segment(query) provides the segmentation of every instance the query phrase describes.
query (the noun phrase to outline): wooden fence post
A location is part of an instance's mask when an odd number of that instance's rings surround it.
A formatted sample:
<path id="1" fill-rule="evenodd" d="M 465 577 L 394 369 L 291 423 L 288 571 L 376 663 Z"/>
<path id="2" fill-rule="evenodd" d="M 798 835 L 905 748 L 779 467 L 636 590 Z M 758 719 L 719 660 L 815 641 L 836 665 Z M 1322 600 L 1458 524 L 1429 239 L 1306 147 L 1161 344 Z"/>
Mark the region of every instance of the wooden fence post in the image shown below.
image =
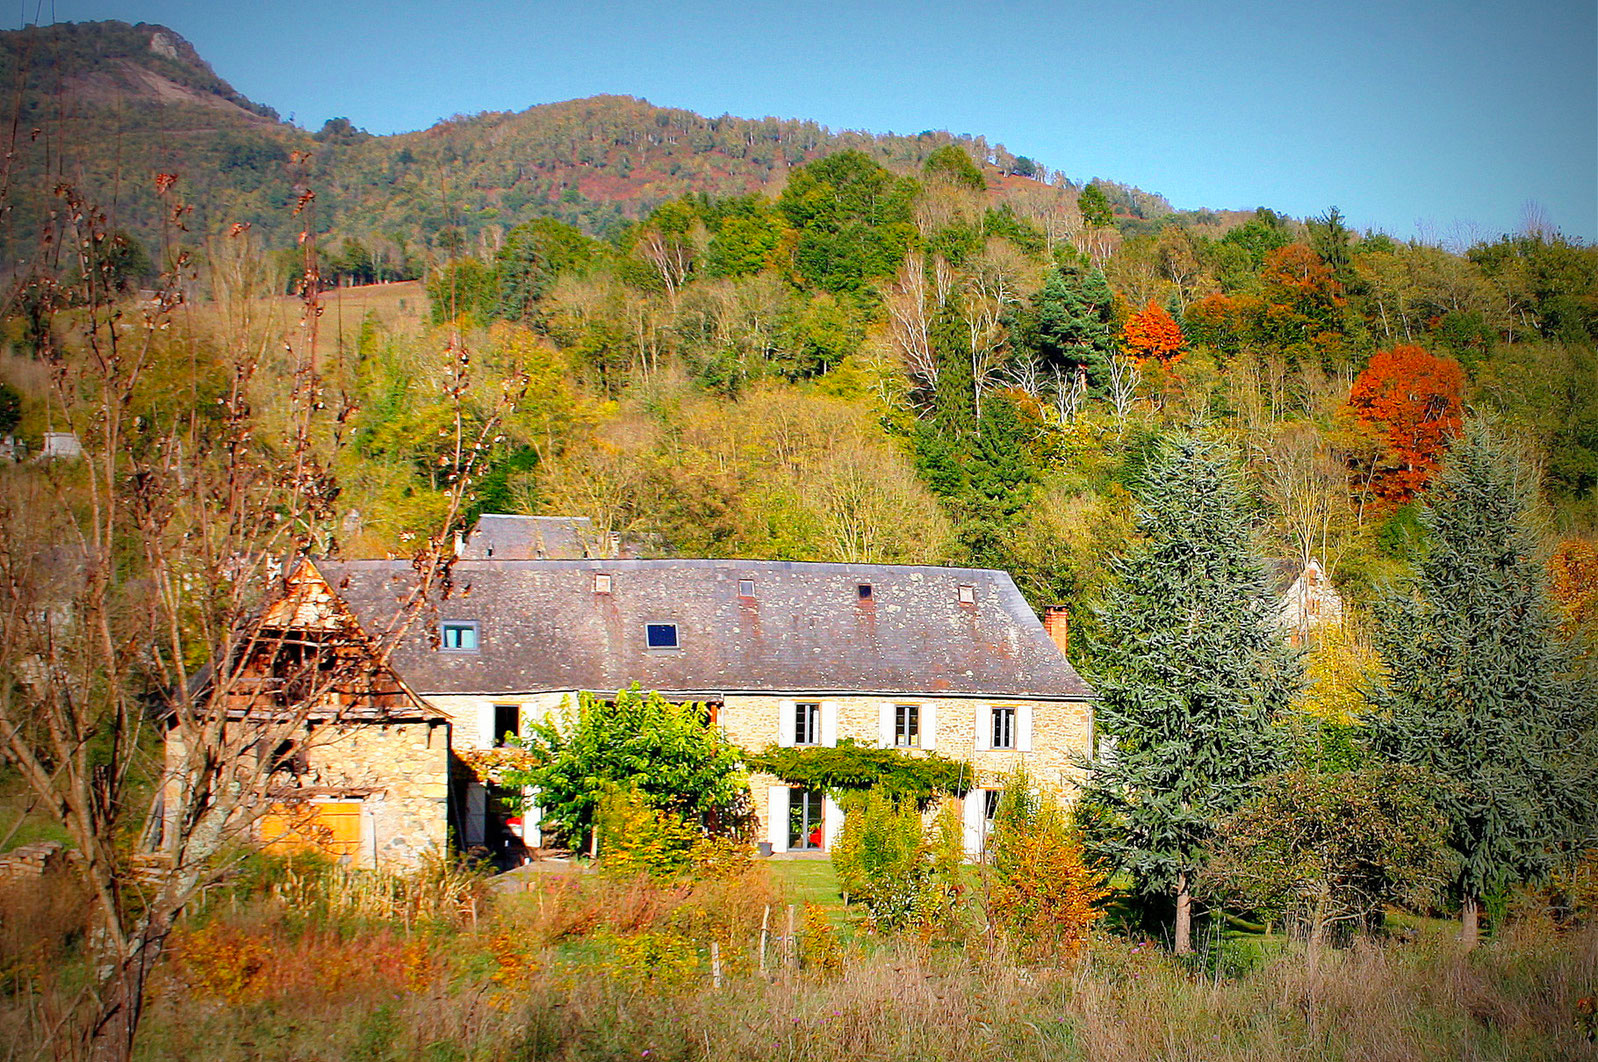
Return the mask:
<path id="1" fill-rule="evenodd" d="M 764 910 L 761 929 L 759 949 L 759 966 L 761 978 L 765 979 L 767 975 L 766 953 L 769 929 L 769 921 L 771 908 L 768 903 Z"/>
<path id="2" fill-rule="evenodd" d="M 790 970 L 796 969 L 798 957 L 795 935 L 795 905 L 788 904 L 786 914 L 786 931 L 784 949 L 785 966 Z"/>

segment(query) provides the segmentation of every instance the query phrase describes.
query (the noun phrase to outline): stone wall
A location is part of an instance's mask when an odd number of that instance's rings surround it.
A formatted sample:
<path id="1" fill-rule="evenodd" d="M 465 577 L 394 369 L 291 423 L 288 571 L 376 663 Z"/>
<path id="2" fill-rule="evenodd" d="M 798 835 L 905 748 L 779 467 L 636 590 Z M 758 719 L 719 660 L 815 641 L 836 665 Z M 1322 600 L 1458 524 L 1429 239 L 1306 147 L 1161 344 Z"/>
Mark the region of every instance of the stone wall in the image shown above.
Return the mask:
<path id="1" fill-rule="evenodd" d="M 449 842 L 450 725 L 442 721 L 406 721 L 402 722 L 355 722 L 314 727 L 304 741 L 303 770 L 273 778 L 273 805 L 304 801 L 360 802 L 362 822 L 360 844 L 350 859 L 358 866 L 415 867 L 426 853 L 446 850 Z M 168 832 L 177 812 L 177 773 L 182 767 L 183 747 L 176 730 L 169 735 L 166 751 L 168 770 L 166 810 Z"/>
<path id="2" fill-rule="evenodd" d="M 521 733 L 526 734 L 529 723 L 569 709 L 575 711 L 578 695 L 574 692 L 518 694 L 501 696 L 467 695 L 426 695 L 425 699 L 430 706 L 448 715 L 454 722 L 454 743 L 457 748 L 494 748 L 493 729 L 496 705 L 513 705 L 520 707 Z"/>
<path id="3" fill-rule="evenodd" d="M 363 798 L 364 817 L 359 865 L 416 866 L 427 852 L 443 852 L 448 844 L 450 727 L 424 722 L 351 724 L 310 749 L 309 762 L 314 785 L 375 790 Z"/>

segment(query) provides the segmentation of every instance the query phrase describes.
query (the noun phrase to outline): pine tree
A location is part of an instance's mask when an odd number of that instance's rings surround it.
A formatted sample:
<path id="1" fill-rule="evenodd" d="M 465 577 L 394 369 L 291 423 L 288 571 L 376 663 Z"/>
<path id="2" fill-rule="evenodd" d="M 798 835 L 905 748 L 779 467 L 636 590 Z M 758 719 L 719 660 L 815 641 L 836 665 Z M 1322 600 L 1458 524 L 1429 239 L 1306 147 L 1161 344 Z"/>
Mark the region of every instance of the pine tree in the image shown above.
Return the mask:
<path id="1" fill-rule="evenodd" d="M 1053 268 L 1030 306 L 1016 313 L 1011 322 L 1012 341 L 1019 350 L 1030 351 L 1041 365 L 1073 373 L 1078 366 L 1084 367 L 1091 384 L 1097 388 L 1104 384 L 1107 362 L 1117 348 L 1113 333 L 1114 297 L 1101 271 L 1070 263 Z"/>
<path id="2" fill-rule="evenodd" d="M 1518 882 L 1544 876 L 1561 844 L 1591 825 L 1594 795 L 1594 721 L 1588 687 L 1577 676 L 1575 653 L 1560 633 L 1531 516 L 1533 500 L 1529 477 L 1509 458 L 1487 428 L 1477 423 L 1455 447 L 1428 498 L 1421 517 L 1430 539 L 1414 575 L 1383 602 L 1377 612 L 1376 647 L 1388 664 L 1389 680 L 1367 692 L 1374 710 L 1368 722 L 1373 745 L 1390 760 L 1428 767 L 1452 782 L 1438 797 L 1451 822 L 1451 843 L 1461 860 L 1457 885 L 1462 901 L 1462 940 L 1474 945 L 1481 901 Z"/>
<path id="3" fill-rule="evenodd" d="M 1114 563 L 1114 581 L 1099 614 L 1106 633 L 1097 712 L 1098 727 L 1116 741 L 1113 753 L 1096 762 L 1090 805 L 1108 810 L 1115 824 L 1098 846 L 1120 866 L 1132 872 L 1144 894 L 1176 899 L 1175 948 L 1180 954 L 1191 948 L 1191 893 L 1205 845 L 1219 821 L 1247 796 L 1253 779 L 1276 768 L 1279 756 L 1268 725 L 1288 704 L 1298 685 L 1302 665 L 1277 628 L 1267 579 L 1251 545 L 1247 500 L 1235 461 L 1218 441 L 1183 435 L 1163 442 L 1146 467 L 1136 493 L 1135 523 L 1143 541 Z"/>

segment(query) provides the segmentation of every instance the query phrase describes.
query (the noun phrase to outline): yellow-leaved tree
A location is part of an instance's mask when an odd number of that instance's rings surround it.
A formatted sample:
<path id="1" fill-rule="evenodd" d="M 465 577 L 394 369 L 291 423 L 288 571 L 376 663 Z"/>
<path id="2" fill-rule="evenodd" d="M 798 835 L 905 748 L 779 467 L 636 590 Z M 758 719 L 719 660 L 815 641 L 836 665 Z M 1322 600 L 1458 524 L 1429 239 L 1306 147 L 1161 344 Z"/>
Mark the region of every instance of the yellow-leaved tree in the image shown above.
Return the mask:
<path id="1" fill-rule="evenodd" d="M 1055 795 L 1037 785 L 1020 766 L 1006 777 L 986 849 L 989 859 L 985 884 L 989 926 L 1003 933 L 1017 953 L 1035 959 L 1068 958 L 1083 944 L 1093 924 L 1103 916 L 1102 901 L 1109 895 L 1105 875 L 1087 864 L 1080 836 Z"/>

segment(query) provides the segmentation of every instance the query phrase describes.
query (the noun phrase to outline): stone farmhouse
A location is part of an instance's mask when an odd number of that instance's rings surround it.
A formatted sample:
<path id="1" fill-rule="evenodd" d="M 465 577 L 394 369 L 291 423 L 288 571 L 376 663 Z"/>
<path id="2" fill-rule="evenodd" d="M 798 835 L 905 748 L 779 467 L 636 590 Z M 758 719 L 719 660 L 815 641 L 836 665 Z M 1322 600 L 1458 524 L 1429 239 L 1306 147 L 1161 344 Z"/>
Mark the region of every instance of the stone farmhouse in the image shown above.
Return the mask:
<path id="1" fill-rule="evenodd" d="M 523 821 L 505 808 L 480 765 L 532 722 L 573 708 L 580 691 L 608 694 L 635 683 L 678 701 L 703 703 L 727 736 L 741 747 L 832 745 L 846 738 L 879 746 L 938 752 L 973 764 L 976 784 L 963 803 L 967 847 L 979 851 L 1001 777 L 1017 763 L 1067 793 L 1078 778 L 1073 761 L 1093 748 L 1092 691 L 1064 657 L 1064 610 L 1052 610 L 1045 628 L 1005 572 L 962 568 L 724 560 L 506 559 L 494 558 L 463 556 L 454 563 L 450 591 L 414 623 L 387 660 L 406 718 L 365 711 L 349 717 L 337 739 L 310 746 L 298 812 L 287 788 L 268 823 L 283 844 L 301 835 L 338 838 L 357 863 L 413 863 L 448 835 L 463 847 L 537 848 L 543 841 L 534 808 Z M 406 560 L 306 561 L 290 578 L 303 596 L 311 586 L 358 625 L 380 625 L 393 615 L 413 576 Z M 775 852 L 826 850 L 841 829 L 842 813 L 826 794 L 794 788 L 758 774 L 751 779 L 758 835 Z M 303 623 L 316 623 L 316 610 L 301 609 Z M 438 765 L 448 762 L 447 792 Z"/>

